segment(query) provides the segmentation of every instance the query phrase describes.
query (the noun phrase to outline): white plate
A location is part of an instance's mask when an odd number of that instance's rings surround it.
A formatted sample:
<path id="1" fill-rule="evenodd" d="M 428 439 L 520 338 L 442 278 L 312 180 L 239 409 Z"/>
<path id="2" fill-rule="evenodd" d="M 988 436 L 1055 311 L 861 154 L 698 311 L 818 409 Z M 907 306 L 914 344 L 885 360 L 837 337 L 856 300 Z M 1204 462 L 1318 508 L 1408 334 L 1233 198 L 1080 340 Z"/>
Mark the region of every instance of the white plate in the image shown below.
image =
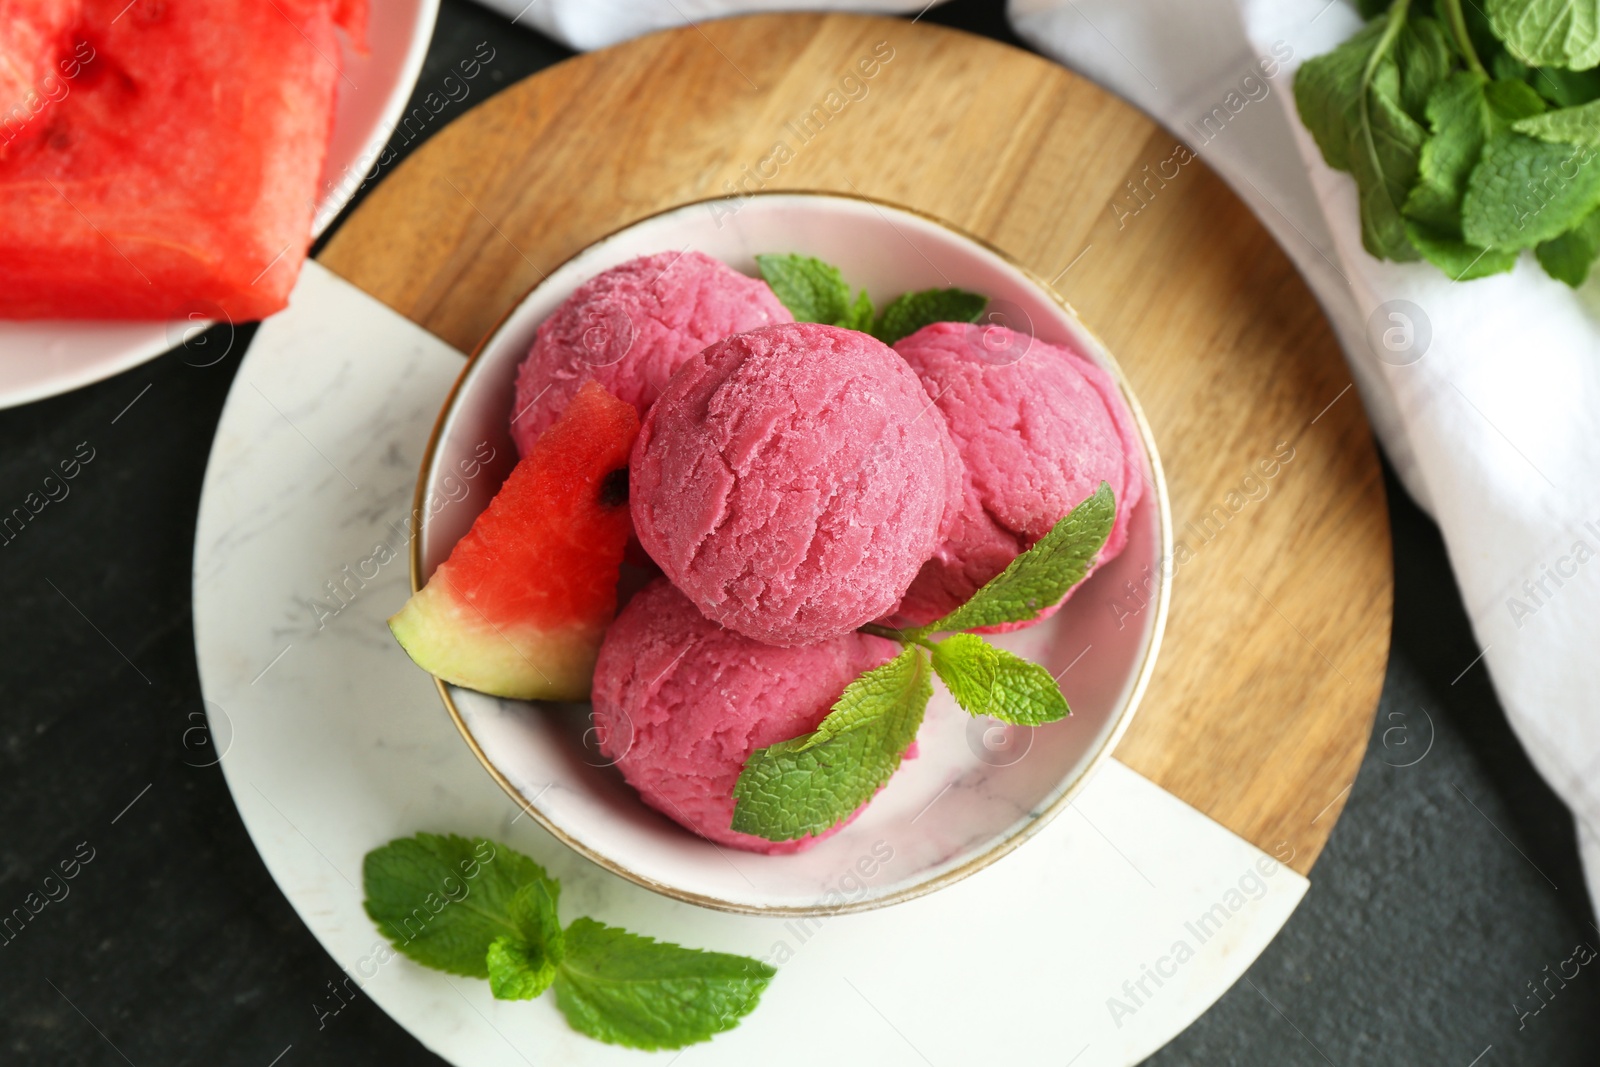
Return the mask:
<path id="1" fill-rule="evenodd" d="M 542 705 L 499 699 L 452 686 L 440 688 L 460 730 L 495 778 L 558 838 L 608 870 L 679 900 L 735 912 L 816 915 L 880 907 L 942 888 L 994 862 L 1042 828 L 1089 779 L 1128 725 L 1153 668 L 1166 616 L 1171 533 L 1165 485 L 1153 438 L 1112 357 L 1058 297 L 1005 256 L 937 219 L 890 205 L 837 194 L 782 193 L 687 204 L 641 220 L 589 246 L 543 280 L 485 342 L 446 403 L 419 489 L 418 501 L 455 500 L 465 466 L 488 441 L 498 456 L 451 507 L 417 509 L 422 525 L 416 575 L 430 576 L 496 492 L 516 456 L 508 431 L 516 373 L 538 326 L 576 287 L 596 274 L 640 255 L 695 249 L 754 276 L 756 254 L 796 252 L 836 264 L 854 285 L 866 287 L 879 306 L 903 292 L 956 285 L 989 296 L 992 321 L 1048 343 L 1062 344 L 1106 367 L 1119 382 L 1137 421 L 1146 459 L 1144 492 L 1132 512 L 1126 549 L 1086 581 L 1055 617 L 995 642 L 1050 669 L 1074 710 L 1070 719 L 1032 730 L 969 716 L 938 686 L 918 738 L 918 752 L 851 825 L 804 852 L 779 857 L 729 851 L 684 830 L 645 806 L 593 746 L 586 752 L 588 705 Z M 880 838 L 897 841 L 895 859 L 857 899 L 840 903 L 835 886 Z M 1129 623 L 1108 609 L 1129 583 L 1147 589 L 1154 580 L 1153 605 Z M 1025 357 L 1026 348 L 1003 353 L 1005 363 Z"/>
<path id="2" fill-rule="evenodd" d="M 385 144 L 410 95 L 430 43 L 439 0 L 372 0 L 367 31 L 368 53 L 359 55 L 340 39 L 345 78 L 340 79 L 332 139 L 319 188 L 326 189 L 314 219 L 314 233 L 320 234 L 354 194 Z M 202 315 L 167 323 L 39 320 L 0 323 L 0 409 L 65 393 L 124 371 L 183 343 L 205 324 Z"/>
<path id="3" fill-rule="evenodd" d="M 587 863 L 528 819 L 479 766 L 441 710 L 431 679 L 410 664 L 383 624 L 409 593 L 403 538 L 424 440 L 462 359 L 446 345 L 312 262 L 283 313 L 269 320 L 246 353 L 219 423 L 199 509 L 194 558 L 194 639 L 212 738 L 240 817 L 276 884 L 331 956 L 331 982 L 304 990 L 309 1037 L 296 1037 L 285 1066 L 319 1040 L 315 1028 L 350 1026 L 333 991 L 346 980 L 455 1067 L 638 1067 L 802 1067 L 817 1064 L 917 1067 L 982 1064 L 1126 1067 L 1145 1058 L 1227 990 L 1280 928 L 1308 887 L 1304 879 L 1112 758 L 1061 815 L 1012 856 L 942 891 L 888 909 L 816 920 L 724 914 L 670 900 Z M 483 834 L 529 854 L 562 880 L 562 921 L 583 915 L 679 943 L 770 958 L 780 972 L 755 1012 L 735 1030 L 682 1053 L 650 1056 L 585 1039 L 568 1028 L 548 994 L 534 1002 L 493 1001 L 486 982 L 440 974 L 393 955 L 362 910 L 362 855 L 390 839 L 422 830 Z M 214 760 L 199 731 L 182 736 L 192 763 Z M 851 898 L 883 873 L 877 869 L 838 885 Z"/>

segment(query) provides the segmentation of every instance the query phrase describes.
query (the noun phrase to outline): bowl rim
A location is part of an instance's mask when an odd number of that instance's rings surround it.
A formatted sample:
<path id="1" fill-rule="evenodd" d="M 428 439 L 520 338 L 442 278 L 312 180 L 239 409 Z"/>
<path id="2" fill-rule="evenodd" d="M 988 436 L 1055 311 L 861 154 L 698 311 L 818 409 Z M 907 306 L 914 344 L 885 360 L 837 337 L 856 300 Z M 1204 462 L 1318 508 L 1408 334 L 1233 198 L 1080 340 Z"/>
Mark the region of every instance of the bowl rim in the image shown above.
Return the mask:
<path id="1" fill-rule="evenodd" d="M 829 905 L 757 905 L 740 903 L 679 888 L 635 872 L 613 858 L 581 842 L 531 804 L 485 753 L 456 705 L 448 683 L 433 675 L 435 686 L 460 736 L 490 776 L 521 810 L 566 847 L 609 872 L 670 899 L 721 912 L 772 917 L 822 917 L 870 911 L 911 900 L 944 889 L 1009 855 L 1070 806 L 1116 749 L 1146 693 L 1160 650 L 1168 616 L 1173 565 L 1173 535 L 1168 488 L 1152 429 L 1119 364 L 1103 341 L 1085 324 L 1072 305 L 1035 271 L 986 239 L 929 212 L 887 199 L 829 189 L 760 189 L 749 197 L 805 197 L 851 201 L 910 214 L 984 249 L 1023 276 L 1062 310 L 1095 346 L 1133 416 L 1150 469 L 1159 526 L 1159 591 L 1149 640 L 1135 674 L 1134 685 L 1117 710 L 1109 732 L 1068 787 L 1024 823 L 960 865 L 887 894 Z M 719 195 L 683 201 L 634 218 L 589 241 L 548 271 L 509 306 L 468 355 L 437 416 L 423 454 L 408 523 L 410 535 L 409 564 L 411 591 L 418 592 L 422 585 L 422 524 L 428 497 L 429 475 L 444 433 L 472 370 L 512 317 L 550 278 L 590 249 L 652 219 L 703 205 L 748 198 Z"/>

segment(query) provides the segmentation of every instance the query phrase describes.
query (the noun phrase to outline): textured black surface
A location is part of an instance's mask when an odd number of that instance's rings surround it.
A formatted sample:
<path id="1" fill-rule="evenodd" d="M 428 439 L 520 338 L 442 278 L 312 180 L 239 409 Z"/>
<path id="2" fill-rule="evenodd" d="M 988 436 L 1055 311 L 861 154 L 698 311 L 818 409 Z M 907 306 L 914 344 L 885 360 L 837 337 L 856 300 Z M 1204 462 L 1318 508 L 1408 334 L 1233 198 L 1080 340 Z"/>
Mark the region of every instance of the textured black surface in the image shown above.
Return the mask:
<path id="1" fill-rule="evenodd" d="M 189 614 L 189 563 L 201 478 L 219 410 L 251 331 L 242 327 L 231 339 L 219 331 L 143 367 L 63 398 L 0 413 L 0 511 L 21 503 L 61 461 L 94 451 L 60 498 L 0 550 L 0 675 L 7 698 L 0 727 L 0 915 L 23 905 L 58 865 L 88 854 L 62 897 L 0 943 L 0 1064 L 258 1065 L 433 1064 L 440 1063 L 363 997 L 319 1026 L 315 1008 L 342 973 L 295 917 L 246 838 L 204 737 Z M 1586 966 L 1536 1015 L 1527 983 L 1544 981 L 1581 941 L 1600 947 L 1572 846 L 1570 818 L 1529 767 L 1506 726 L 1480 663 L 1452 682 L 1477 654 L 1435 530 L 1391 485 L 1398 585 L 1394 653 L 1370 752 L 1306 899 L 1281 935 L 1221 1003 L 1151 1062 L 1158 1064 L 1473 1064 L 1593 1065 L 1600 1056 L 1600 972 Z M 567 52 L 461 0 L 448 0 L 418 92 L 427 92 L 483 40 L 497 51 L 465 107 Z M 924 18 L 1008 39 L 998 4 L 968 0 L 930 11 Z"/>

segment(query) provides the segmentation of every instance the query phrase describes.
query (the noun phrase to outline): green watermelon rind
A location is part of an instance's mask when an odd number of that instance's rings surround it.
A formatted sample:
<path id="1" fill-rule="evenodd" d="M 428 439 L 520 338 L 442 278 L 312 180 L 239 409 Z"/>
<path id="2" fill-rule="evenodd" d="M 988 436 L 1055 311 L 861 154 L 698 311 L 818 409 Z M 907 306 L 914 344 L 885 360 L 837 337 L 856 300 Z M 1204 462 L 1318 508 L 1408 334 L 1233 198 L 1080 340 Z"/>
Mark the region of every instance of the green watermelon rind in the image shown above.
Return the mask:
<path id="1" fill-rule="evenodd" d="M 604 627 L 579 622 L 546 629 L 530 625 L 493 626 L 470 603 L 455 595 L 445 581 L 431 581 L 388 621 L 392 633 L 416 664 L 446 682 L 494 696 L 520 700 L 581 701 L 589 698 L 594 667 Z"/>

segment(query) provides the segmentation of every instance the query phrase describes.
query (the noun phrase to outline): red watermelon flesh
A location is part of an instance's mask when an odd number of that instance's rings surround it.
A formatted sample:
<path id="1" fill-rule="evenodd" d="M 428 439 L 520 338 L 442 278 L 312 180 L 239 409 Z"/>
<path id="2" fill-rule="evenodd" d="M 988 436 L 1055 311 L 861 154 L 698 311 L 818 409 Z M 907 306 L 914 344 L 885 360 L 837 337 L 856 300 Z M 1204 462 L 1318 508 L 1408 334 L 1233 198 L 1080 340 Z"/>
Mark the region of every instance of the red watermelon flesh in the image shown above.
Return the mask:
<path id="1" fill-rule="evenodd" d="M 198 312 L 239 322 L 260 318 L 284 306 L 305 255 L 341 75 L 336 27 L 364 25 L 366 0 L 0 0 L 0 82 L 34 81 L 45 89 L 45 104 L 20 122 L 0 120 L 0 216 L 6 220 L 0 251 L 0 318 L 177 319 Z"/>
<path id="2" fill-rule="evenodd" d="M 44 5 L 35 0 L 0 0 L 0 161 L 14 150 L 14 146 L 30 139 L 47 123 L 33 120 L 70 93 L 70 81 L 82 67 L 73 54 L 73 42 L 69 32 L 80 17 L 80 4 L 74 0 L 64 0 Z"/>
<path id="3" fill-rule="evenodd" d="M 425 584 L 389 622 L 392 632 L 417 664 L 446 681 L 493 695 L 519 699 L 586 700 L 601 640 L 616 611 L 618 574 L 631 528 L 627 496 L 627 462 L 640 423 L 636 409 L 591 381 L 581 388 L 559 420 L 541 435 L 470 529 Z"/>

